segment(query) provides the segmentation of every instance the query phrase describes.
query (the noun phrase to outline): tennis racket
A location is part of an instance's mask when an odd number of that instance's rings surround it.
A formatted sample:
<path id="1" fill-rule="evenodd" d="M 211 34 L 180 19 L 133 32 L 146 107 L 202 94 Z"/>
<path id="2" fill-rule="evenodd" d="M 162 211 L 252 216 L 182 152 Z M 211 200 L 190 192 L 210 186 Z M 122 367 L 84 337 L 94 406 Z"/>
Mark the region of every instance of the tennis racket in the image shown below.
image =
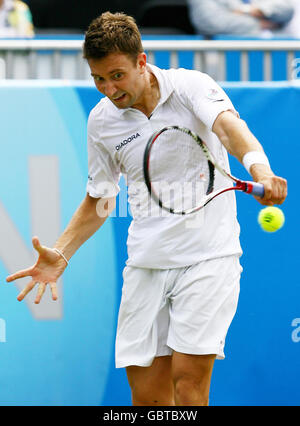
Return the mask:
<path id="1" fill-rule="evenodd" d="M 153 200 L 163 209 L 171 213 L 181 215 L 190 214 L 200 210 L 216 197 L 229 191 L 235 190 L 262 197 L 264 196 L 264 186 L 259 183 L 240 180 L 233 176 L 217 163 L 205 142 L 195 133 L 187 128 L 176 126 L 167 126 L 152 135 L 146 145 L 143 164 L 144 177 L 147 188 Z M 216 170 L 232 183 L 226 187 L 214 189 Z"/>

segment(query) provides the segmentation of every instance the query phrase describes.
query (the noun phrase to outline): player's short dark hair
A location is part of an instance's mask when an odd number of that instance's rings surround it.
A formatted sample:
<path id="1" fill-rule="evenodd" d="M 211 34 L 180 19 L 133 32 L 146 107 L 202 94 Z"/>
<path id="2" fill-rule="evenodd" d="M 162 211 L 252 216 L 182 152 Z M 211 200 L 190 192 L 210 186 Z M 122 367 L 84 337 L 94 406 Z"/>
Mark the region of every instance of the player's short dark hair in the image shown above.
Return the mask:
<path id="1" fill-rule="evenodd" d="M 134 18 L 123 13 L 117 13 L 113 14 L 109 12 L 105 12 L 92 21 L 85 35 L 85 39 L 83 49 L 83 55 L 85 59 L 101 59 L 111 53 L 123 53 L 129 55 L 135 63 L 139 54 L 143 52 L 143 48 L 141 40 L 141 35 Z"/>

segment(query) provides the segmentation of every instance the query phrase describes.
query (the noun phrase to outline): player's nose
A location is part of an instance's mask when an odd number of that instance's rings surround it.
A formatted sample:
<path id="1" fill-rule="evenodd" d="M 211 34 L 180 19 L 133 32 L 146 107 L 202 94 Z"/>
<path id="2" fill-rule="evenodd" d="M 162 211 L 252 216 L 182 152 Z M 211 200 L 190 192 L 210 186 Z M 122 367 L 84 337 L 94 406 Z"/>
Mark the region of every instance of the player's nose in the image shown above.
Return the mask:
<path id="1" fill-rule="evenodd" d="M 104 92 L 105 96 L 109 97 L 110 98 L 114 96 L 117 92 L 118 90 L 112 82 L 108 82 L 105 86 L 104 88 Z"/>

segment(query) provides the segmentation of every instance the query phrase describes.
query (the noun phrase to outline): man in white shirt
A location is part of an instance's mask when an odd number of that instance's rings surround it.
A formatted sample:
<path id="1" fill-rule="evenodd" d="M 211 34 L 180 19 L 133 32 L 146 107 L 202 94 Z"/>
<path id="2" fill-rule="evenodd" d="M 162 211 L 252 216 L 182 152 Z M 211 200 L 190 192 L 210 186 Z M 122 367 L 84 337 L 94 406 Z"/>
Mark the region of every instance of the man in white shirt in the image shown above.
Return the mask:
<path id="1" fill-rule="evenodd" d="M 229 34 L 230 35 L 257 36 L 266 36 L 267 31 L 269 37 L 276 33 L 290 21 L 293 15 L 293 0 L 188 0 L 189 11 L 191 20 L 197 33 L 209 36 Z"/>
<path id="2" fill-rule="evenodd" d="M 148 268 L 175 268 L 197 263 L 203 260 L 242 253 L 239 243 L 239 227 L 236 221 L 234 196 L 230 194 L 210 205 L 197 216 L 202 216 L 201 241 L 192 226 L 193 217 L 180 217 L 170 214 L 161 218 L 158 211 L 155 218 L 155 206 L 151 205 L 151 216 L 148 212 L 149 197 L 146 186 L 143 182 L 143 172 L 141 168 L 137 170 L 136 165 L 141 164 L 146 143 L 152 134 L 170 123 L 189 127 L 203 138 L 210 146 L 218 162 L 229 169 L 227 152 L 211 129 L 216 118 L 222 111 L 231 111 L 237 115 L 232 104 L 222 89 L 207 75 L 192 70 L 162 70 L 147 63 L 146 71 L 160 93 L 158 102 L 150 116 L 135 108 L 118 108 L 106 97 L 91 111 L 88 126 L 89 180 L 86 191 L 95 198 L 112 197 L 117 196 L 119 189 L 118 184 L 120 173 L 125 174 L 128 186 L 129 202 L 134 220 L 129 228 L 127 265 Z M 226 186 L 226 179 L 219 174 L 216 185 Z M 94 66 L 91 59 L 92 72 L 96 79 L 96 86 L 102 91 L 101 82 L 97 82 L 98 74 L 93 72 Z M 185 245 L 185 251 L 177 251 L 176 247 Z"/>
<path id="3" fill-rule="evenodd" d="M 8 282 L 30 275 L 32 280 L 17 297 L 20 301 L 39 283 L 37 296 L 35 302 L 39 304 L 47 283 L 51 286 L 53 300 L 57 299 L 56 282 L 77 249 L 100 228 L 114 207 L 119 188 L 118 184 L 120 173 L 126 175 L 133 220 L 129 230 L 127 263 L 123 275 L 124 281 L 116 341 L 116 367 L 126 367 L 134 405 L 208 405 L 210 382 L 215 358 L 223 358 L 226 334 L 236 310 L 239 292 L 240 264 L 239 226 L 236 219 L 235 199 L 233 195 L 225 195 L 206 207 L 196 229 L 188 226 L 188 218 L 167 215 L 145 214 L 151 201 L 145 196 L 142 169 L 143 152 L 148 138 L 153 132 L 168 124 L 184 125 L 198 132 L 205 140 L 223 165 L 228 168 L 227 150 L 241 161 L 248 152 L 254 152 L 255 159 L 249 167 L 254 180 L 265 184 L 265 197 L 259 201 L 266 205 L 281 204 L 287 195 L 286 180 L 274 175 L 259 143 L 239 116 L 224 91 L 208 76 L 195 71 L 181 70 L 163 70 L 147 64 L 138 29 L 133 19 L 123 14 L 112 14 L 107 12 L 92 22 L 86 34 L 84 52 L 97 88 L 105 96 L 90 114 L 88 125 L 88 144 L 89 176 L 87 186 L 87 195 L 53 248 L 43 247 L 35 236 L 32 244 L 39 254 L 38 262 L 32 267 L 18 272 L 7 278 Z"/>

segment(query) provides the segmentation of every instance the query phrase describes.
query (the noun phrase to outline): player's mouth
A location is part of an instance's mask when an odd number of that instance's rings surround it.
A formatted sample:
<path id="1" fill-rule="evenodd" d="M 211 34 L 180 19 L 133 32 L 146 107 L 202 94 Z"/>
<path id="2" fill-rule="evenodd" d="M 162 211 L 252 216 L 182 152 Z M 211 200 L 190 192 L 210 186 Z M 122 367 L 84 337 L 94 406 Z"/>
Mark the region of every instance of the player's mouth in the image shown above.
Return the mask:
<path id="1" fill-rule="evenodd" d="M 126 95 L 126 93 L 122 94 L 121 96 L 114 98 L 113 97 L 113 101 L 118 103 L 123 101 L 125 99 Z"/>

